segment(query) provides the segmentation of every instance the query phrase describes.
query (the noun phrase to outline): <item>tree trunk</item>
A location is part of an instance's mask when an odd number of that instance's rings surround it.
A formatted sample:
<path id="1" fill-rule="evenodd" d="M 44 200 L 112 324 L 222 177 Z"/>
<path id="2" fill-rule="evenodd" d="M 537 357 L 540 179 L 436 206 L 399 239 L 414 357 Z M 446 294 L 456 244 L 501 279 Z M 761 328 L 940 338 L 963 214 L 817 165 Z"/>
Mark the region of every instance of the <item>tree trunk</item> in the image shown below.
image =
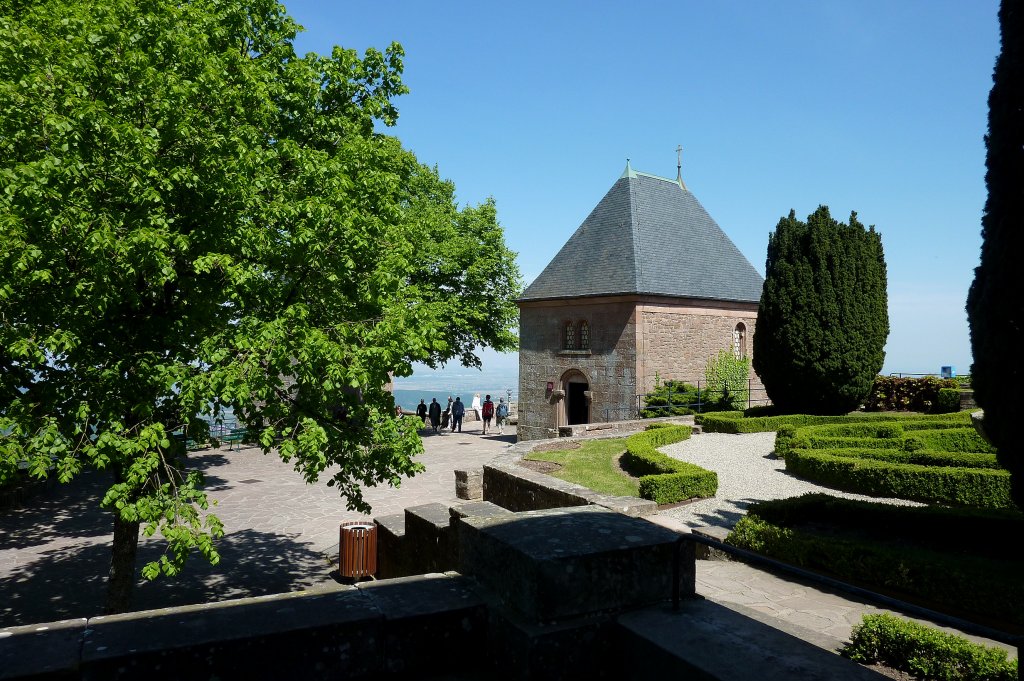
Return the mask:
<path id="1" fill-rule="evenodd" d="M 138 541 L 139 521 L 126 521 L 121 518 L 119 512 L 115 509 L 114 533 L 110 569 L 108 575 L 108 589 L 104 611 L 105 615 L 126 612 L 131 606 L 136 579 L 135 574 L 135 565 Z"/>

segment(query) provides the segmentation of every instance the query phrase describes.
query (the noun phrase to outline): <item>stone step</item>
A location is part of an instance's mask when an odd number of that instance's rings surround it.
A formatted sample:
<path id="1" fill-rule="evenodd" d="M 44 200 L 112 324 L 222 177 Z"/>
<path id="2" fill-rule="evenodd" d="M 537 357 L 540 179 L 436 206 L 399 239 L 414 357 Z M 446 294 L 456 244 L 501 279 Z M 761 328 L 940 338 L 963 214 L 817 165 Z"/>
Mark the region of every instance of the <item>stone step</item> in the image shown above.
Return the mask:
<path id="1" fill-rule="evenodd" d="M 692 426 L 692 433 L 693 435 L 697 435 L 702 434 L 703 430 L 701 425 L 696 425 L 696 424 Z"/>
<path id="2" fill-rule="evenodd" d="M 823 634 L 811 631 L 741 606 L 701 598 L 683 601 L 679 612 L 673 612 L 670 607 L 658 606 L 623 614 L 618 618 L 623 678 L 647 681 L 652 678 L 695 678 L 727 681 L 756 678 L 760 681 L 865 681 L 882 679 L 880 675 L 838 655 L 834 650 L 835 640 Z"/>

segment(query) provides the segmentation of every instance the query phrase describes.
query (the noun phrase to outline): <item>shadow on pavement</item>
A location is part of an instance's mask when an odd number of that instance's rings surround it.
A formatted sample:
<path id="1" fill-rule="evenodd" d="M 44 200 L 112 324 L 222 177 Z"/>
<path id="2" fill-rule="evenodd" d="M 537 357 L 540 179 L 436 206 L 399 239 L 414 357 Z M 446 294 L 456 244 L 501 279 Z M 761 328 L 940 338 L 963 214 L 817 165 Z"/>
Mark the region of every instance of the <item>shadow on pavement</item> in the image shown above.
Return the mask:
<path id="1" fill-rule="evenodd" d="M 5 549 L 20 549 L 46 544 L 59 539 L 101 536 L 112 533 L 113 519 L 99 508 L 100 501 L 112 482 L 108 473 L 94 471 L 85 471 L 67 484 L 59 484 L 31 498 L 25 505 L 5 511 L 0 516 L 0 531 Z"/>
<path id="2" fill-rule="evenodd" d="M 216 543 L 222 560 L 214 567 L 196 552 L 190 557 L 183 574 L 173 578 L 163 577 L 149 583 L 140 577 L 135 595 L 133 611 L 291 591 L 330 580 L 330 566 L 323 554 L 287 535 L 244 530 L 231 534 Z M 33 563 L 16 566 L 0 579 L 0 627 L 102 614 L 110 556 L 110 543 L 75 544 L 46 551 Z M 140 544 L 137 565 L 138 570 L 147 562 L 158 559 L 163 549 L 162 541 Z"/>

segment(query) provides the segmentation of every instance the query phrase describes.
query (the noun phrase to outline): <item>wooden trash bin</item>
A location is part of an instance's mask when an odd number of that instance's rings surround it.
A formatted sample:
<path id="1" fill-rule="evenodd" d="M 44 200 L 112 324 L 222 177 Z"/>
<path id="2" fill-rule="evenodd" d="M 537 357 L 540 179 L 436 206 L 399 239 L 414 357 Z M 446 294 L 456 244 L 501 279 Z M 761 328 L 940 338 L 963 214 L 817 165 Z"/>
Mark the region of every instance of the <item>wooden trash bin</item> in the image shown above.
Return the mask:
<path id="1" fill-rule="evenodd" d="M 339 569 L 341 577 L 357 579 L 374 575 L 377 569 L 377 529 L 375 524 L 361 521 L 350 521 L 341 523 L 339 545 Z"/>

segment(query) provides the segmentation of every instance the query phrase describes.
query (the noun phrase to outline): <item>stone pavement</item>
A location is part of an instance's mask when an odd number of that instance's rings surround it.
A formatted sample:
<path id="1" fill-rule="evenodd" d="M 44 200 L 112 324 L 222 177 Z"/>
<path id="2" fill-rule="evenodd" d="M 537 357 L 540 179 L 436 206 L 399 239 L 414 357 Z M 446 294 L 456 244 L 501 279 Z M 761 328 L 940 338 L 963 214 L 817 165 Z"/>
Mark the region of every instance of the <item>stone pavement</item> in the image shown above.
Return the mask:
<path id="1" fill-rule="evenodd" d="M 207 474 L 207 489 L 228 534 L 218 544 L 222 559 L 216 567 L 194 556 L 180 577 L 140 583 L 135 600 L 137 609 L 153 608 L 297 590 L 334 579 L 330 560 L 337 544 L 339 522 L 400 513 L 405 507 L 434 502 L 456 504 L 454 469 L 477 468 L 514 442 L 514 435 L 481 435 L 479 422 L 469 422 L 461 434 L 424 434 L 425 452 L 421 459 L 427 470 L 396 488 L 369 488 L 363 493 L 373 509 L 369 517 L 347 510 L 336 490 L 322 483 L 308 485 L 286 464 L 253 448 L 230 451 L 224 448 L 193 453 L 194 462 Z M 111 516 L 98 509 L 98 499 L 108 484 L 103 475 L 89 472 L 70 485 L 59 485 L 20 508 L 0 513 L 0 627 L 99 614 L 104 594 L 104 581 L 109 562 Z M 881 611 L 875 606 L 739 563 L 701 560 L 697 567 L 697 590 L 703 596 L 725 604 L 737 604 L 824 635 L 839 648 L 863 614 Z M 158 538 L 140 541 L 139 564 L 158 558 L 161 547 Z M 669 513 L 651 519 L 680 532 L 689 530 Z M 1015 649 L 1001 645 L 1015 656 Z"/>
<path id="2" fill-rule="evenodd" d="M 435 434 L 424 432 L 425 452 L 420 459 L 426 470 L 396 487 L 365 488 L 363 497 L 373 507 L 369 516 L 348 510 L 337 489 L 320 482 L 309 486 L 288 464 L 255 448 L 213 449 L 191 453 L 192 464 L 204 471 L 212 510 L 224 523 L 226 535 L 217 545 L 222 560 L 214 567 L 198 556 L 191 557 L 181 576 L 149 582 L 140 579 L 134 606 L 145 609 L 297 590 L 333 579 L 329 557 L 337 543 L 340 521 L 364 519 L 401 512 L 405 507 L 434 502 L 456 504 L 454 469 L 478 467 L 515 441 L 514 434 L 482 436 L 479 422 L 469 422 L 460 433 Z M 102 473 L 87 472 L 68 485 L 56 485 L 21 508 L 0 512 L 0 626 L 101 614 L 112 532 L 112 516 L 97 507 L 110 478 Z M 160 537 L 140 539 L 139 565 L 157 559 L 163 547 Z"/>

